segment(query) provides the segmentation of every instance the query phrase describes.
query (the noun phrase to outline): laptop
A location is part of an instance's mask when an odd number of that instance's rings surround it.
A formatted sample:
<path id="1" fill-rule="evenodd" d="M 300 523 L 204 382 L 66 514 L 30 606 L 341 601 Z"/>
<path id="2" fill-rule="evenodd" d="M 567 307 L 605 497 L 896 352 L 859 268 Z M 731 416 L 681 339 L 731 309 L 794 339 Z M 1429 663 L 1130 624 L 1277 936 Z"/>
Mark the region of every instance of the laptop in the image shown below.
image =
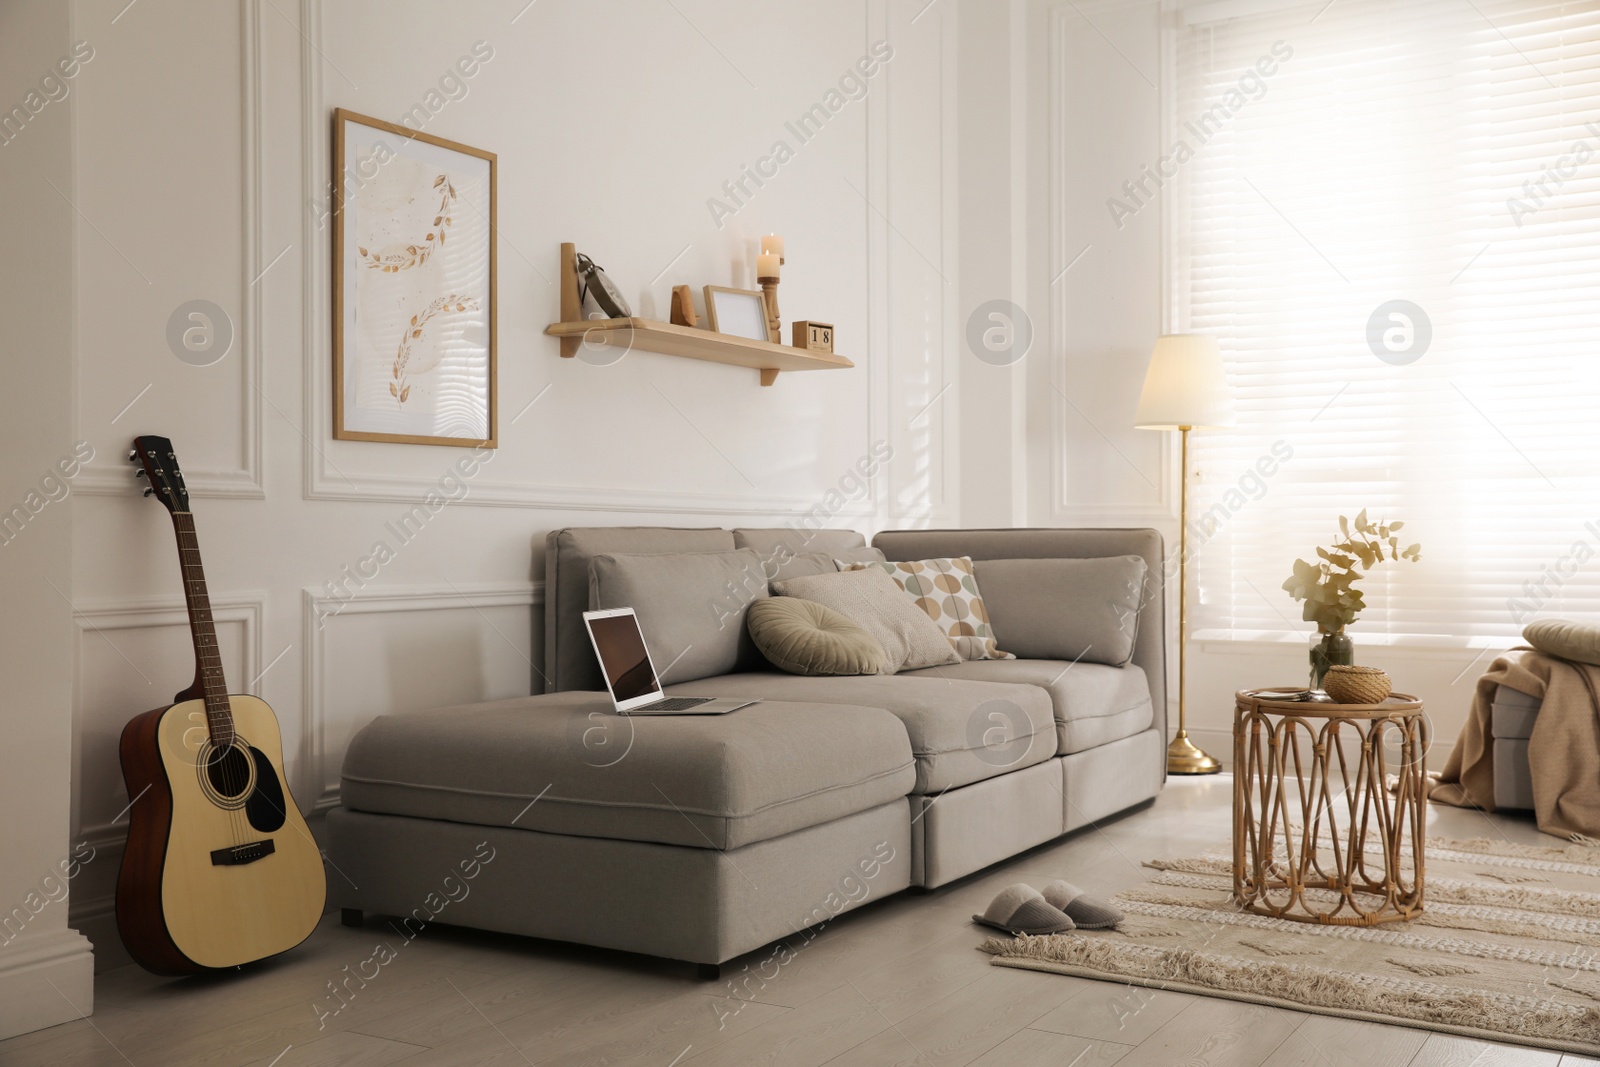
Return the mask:
<path id="1" fill-rule="evenodd" d="M 625 715 L 700 715 L 725 714 L 759 702 L 750 698 L 664 697 L 634 610 L 629 608 L 583 612 L 583 617 L 617 713 Z"/>

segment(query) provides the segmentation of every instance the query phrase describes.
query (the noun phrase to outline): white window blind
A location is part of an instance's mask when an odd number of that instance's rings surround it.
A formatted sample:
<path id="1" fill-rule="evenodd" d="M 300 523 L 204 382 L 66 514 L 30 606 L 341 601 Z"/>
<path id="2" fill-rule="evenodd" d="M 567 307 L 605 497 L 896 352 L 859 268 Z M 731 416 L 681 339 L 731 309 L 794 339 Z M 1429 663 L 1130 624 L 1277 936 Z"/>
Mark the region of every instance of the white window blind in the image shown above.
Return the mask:
<path id="1" fill-rule="evenodd" d="M 1337 538 L 1339 514 L 1405 521 L 1401 544 L 1422 543 L 1423 562 L 1382 563 L 1365 582 L 1367 608 L 1352 632 L 1421 643 L 1511 639 L 1529 618 L 1557 614 L 1600 618 L 1600 2 L 1533 0 L 1336 0 L 1331 4 L 1192 4 L 1173 24 L 1176 61 L 1174 142 L 1159 169 L 1173 185 L 1173 325 L 1219 338 L 1236 400 L 1238 428 L 1193 433 L 1190 538 L 1199 592 L 1192 625 L 1203 635 L 1224 638 L 1313 631 L 1281 585 L 1299 559 Z M 1378 356 L 1369 344 L 1369 318 L 1390 301 L 1410 301 L 1426 315 L 1384 316 Z M 1431 323 L 1431 339 L 1420 357 L 1407 361 Z"/>

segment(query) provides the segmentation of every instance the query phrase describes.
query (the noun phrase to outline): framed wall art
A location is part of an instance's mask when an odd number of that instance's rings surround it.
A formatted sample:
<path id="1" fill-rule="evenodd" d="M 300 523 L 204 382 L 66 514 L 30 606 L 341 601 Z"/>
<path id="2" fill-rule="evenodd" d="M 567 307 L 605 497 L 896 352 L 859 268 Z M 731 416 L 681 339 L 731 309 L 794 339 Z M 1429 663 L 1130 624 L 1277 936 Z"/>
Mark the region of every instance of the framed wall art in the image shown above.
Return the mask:
<path id="1" fill-rule="evenodd" d="M 336 439 L 465 446 L 496 445 L 496 155 L 338 108 L 334 111 L 333 317 L 334 435 Z"/>

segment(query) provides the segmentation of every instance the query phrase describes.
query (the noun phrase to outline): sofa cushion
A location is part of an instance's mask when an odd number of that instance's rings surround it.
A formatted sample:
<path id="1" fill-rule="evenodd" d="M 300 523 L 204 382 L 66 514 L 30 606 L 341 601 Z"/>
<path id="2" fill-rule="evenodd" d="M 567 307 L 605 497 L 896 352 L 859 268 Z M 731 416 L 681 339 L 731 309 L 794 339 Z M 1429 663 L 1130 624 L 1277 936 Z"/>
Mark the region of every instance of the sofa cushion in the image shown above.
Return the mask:
<path id="1" fill-rule="evenodd" d="M 545 553 L 545 656 L 542 671 L 546 691 L 575 690 L 602 690 L 606 687 L 581 616 L 589 607 L 590 560 L 595 553 L 629 553 L 727 552 L 736 549 L 732 532 L 717 528 L 615 527 L 582 527 L 553 530 L 547 535 Z"/>
<path id="2" fill-rule="evenodd" d="M 476 824 L 704 848 L 731 849 L 861 812 L 908 794 L 916 779 L 910 746 L 901 721 L 881 708 L 765 702 L 722 716 L 627 717 L 615 715 L 604 693 L 577 691 L 378 718 L 359 731 L 349 745 L 343 766 L 341 805 L 356 810 Z"/>
<path id="3" fill-rule="evenodd" d="M 934 668 L 912 674 L 841 677 L 803 677 L 772 672 L 751 672 L 704 679 L 667 689 L 675 695 L 720 696 L 885 708 L 902 722 L 917 762 L 915 793 L 932 794 L 1040 763 L 1055 756 L 1054 719 L 1049 695 L 1038 686 L 969 680 L 941 675 L 957 668 Z"/>
<path id="4" fill-rule="evenodd" d="M 1015 657 L 999 648 L 994 638 L 986 606 L 978 588 L 972 560 L 963 556 L 876 564 L 941 628 L 961 660 L 1010 659 Z M 872 564 L 841 562 L 840 571 L 864 569 Z"/>
<path id="5" fill-rule="evenodd" d="M 791 597 L 767 597 L 754 602 L 749 609 L 747 626 L 756 645 L 766 659 L 785 672 L 805 676 L 882 674 L 886 654 L 871 633 L 842 615 L 819 603 Z"/>
<path id="6" fill-rule="evenodd" d="M 769 594 L 758 555 L 750 549 L 726 553 L 689 553 L 652 555 L 596 554 L 591 561 L 590 609 L 633 607 L 661 681 L 686 681 L 756 666 L 762 661 L 746 630 L 745 619 L 750 602 Z"/>
<path id="7" fill-rule="evenodd" d="M 852 549 L 840 549 L 835 552 L 806 552 L 784 558 L 774 556 L 765 559 L 765 570 L 770 581 L 778 581 L 796 577 L 834 573 L 845 568 L 840 564 L 883 563 L 883 553 L 875 548 L 859 547 Z"/>
<path id="8" fill-rule="evenodd" d="M 886 654 L 884 673 L 957 662 L 958 658 L 940 630 L 882 570 L 871 569 L 795 578 L 773 583 L 772 591 L 781 596 L 794 596 L 821 603 L 862 626 L 879 642 Z"/>
<path id="9" fill-rule="evenodd" d="M 1021 559 L 983 560 L 976 564 L 977 579 L 984 591 L 994 634 L 1000 646 L 1021 658 L 1077 660 L 1120 667 L 1130 662 L 1134 652 L 1145 577 L 1145 561 L 1136 555 L 1086 559 Z"/>
<path id="10" fill-rule="evenodd" d="M 902 676 L 956 678 L 985 682 L 1024 683 L 1042 688 L 1050 695 L 1056 726 L 1058 754 L 1065 755 L 1093 748 L 1142 732 L 1153 724 L 1153 711 L 1147 679 L 1138 666 L 1115 667 L 1085 662 L 1019 659 L 1011 661 L 973 661 Z"/>

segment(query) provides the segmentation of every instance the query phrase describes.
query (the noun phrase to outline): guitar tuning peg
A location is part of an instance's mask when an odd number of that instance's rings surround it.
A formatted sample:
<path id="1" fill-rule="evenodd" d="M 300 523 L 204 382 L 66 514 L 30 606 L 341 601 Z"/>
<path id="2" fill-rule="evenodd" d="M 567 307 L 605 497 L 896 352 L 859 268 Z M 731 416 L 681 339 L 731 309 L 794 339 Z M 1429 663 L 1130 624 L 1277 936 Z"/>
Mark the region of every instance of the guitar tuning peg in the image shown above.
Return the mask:
<path id="1" fill-rule="evenodd" d="M 155 489 L 152 487 L 148 487 L 148 486 L 143 489 L 142 495 L 147 497 L 155 493 Z"/>
<path id="2" fill-rule="evenodd" d="M 127 455 L 128 460 L 131 462 L 138 462 L 138 453 L 137 449 L 130 449 Z"/>
<path id="3" fill-rule="evenodd" d="M 135 478 L 145 478 L 147 473 L 143 467 L 142 467 L 135 471 Z"/>

